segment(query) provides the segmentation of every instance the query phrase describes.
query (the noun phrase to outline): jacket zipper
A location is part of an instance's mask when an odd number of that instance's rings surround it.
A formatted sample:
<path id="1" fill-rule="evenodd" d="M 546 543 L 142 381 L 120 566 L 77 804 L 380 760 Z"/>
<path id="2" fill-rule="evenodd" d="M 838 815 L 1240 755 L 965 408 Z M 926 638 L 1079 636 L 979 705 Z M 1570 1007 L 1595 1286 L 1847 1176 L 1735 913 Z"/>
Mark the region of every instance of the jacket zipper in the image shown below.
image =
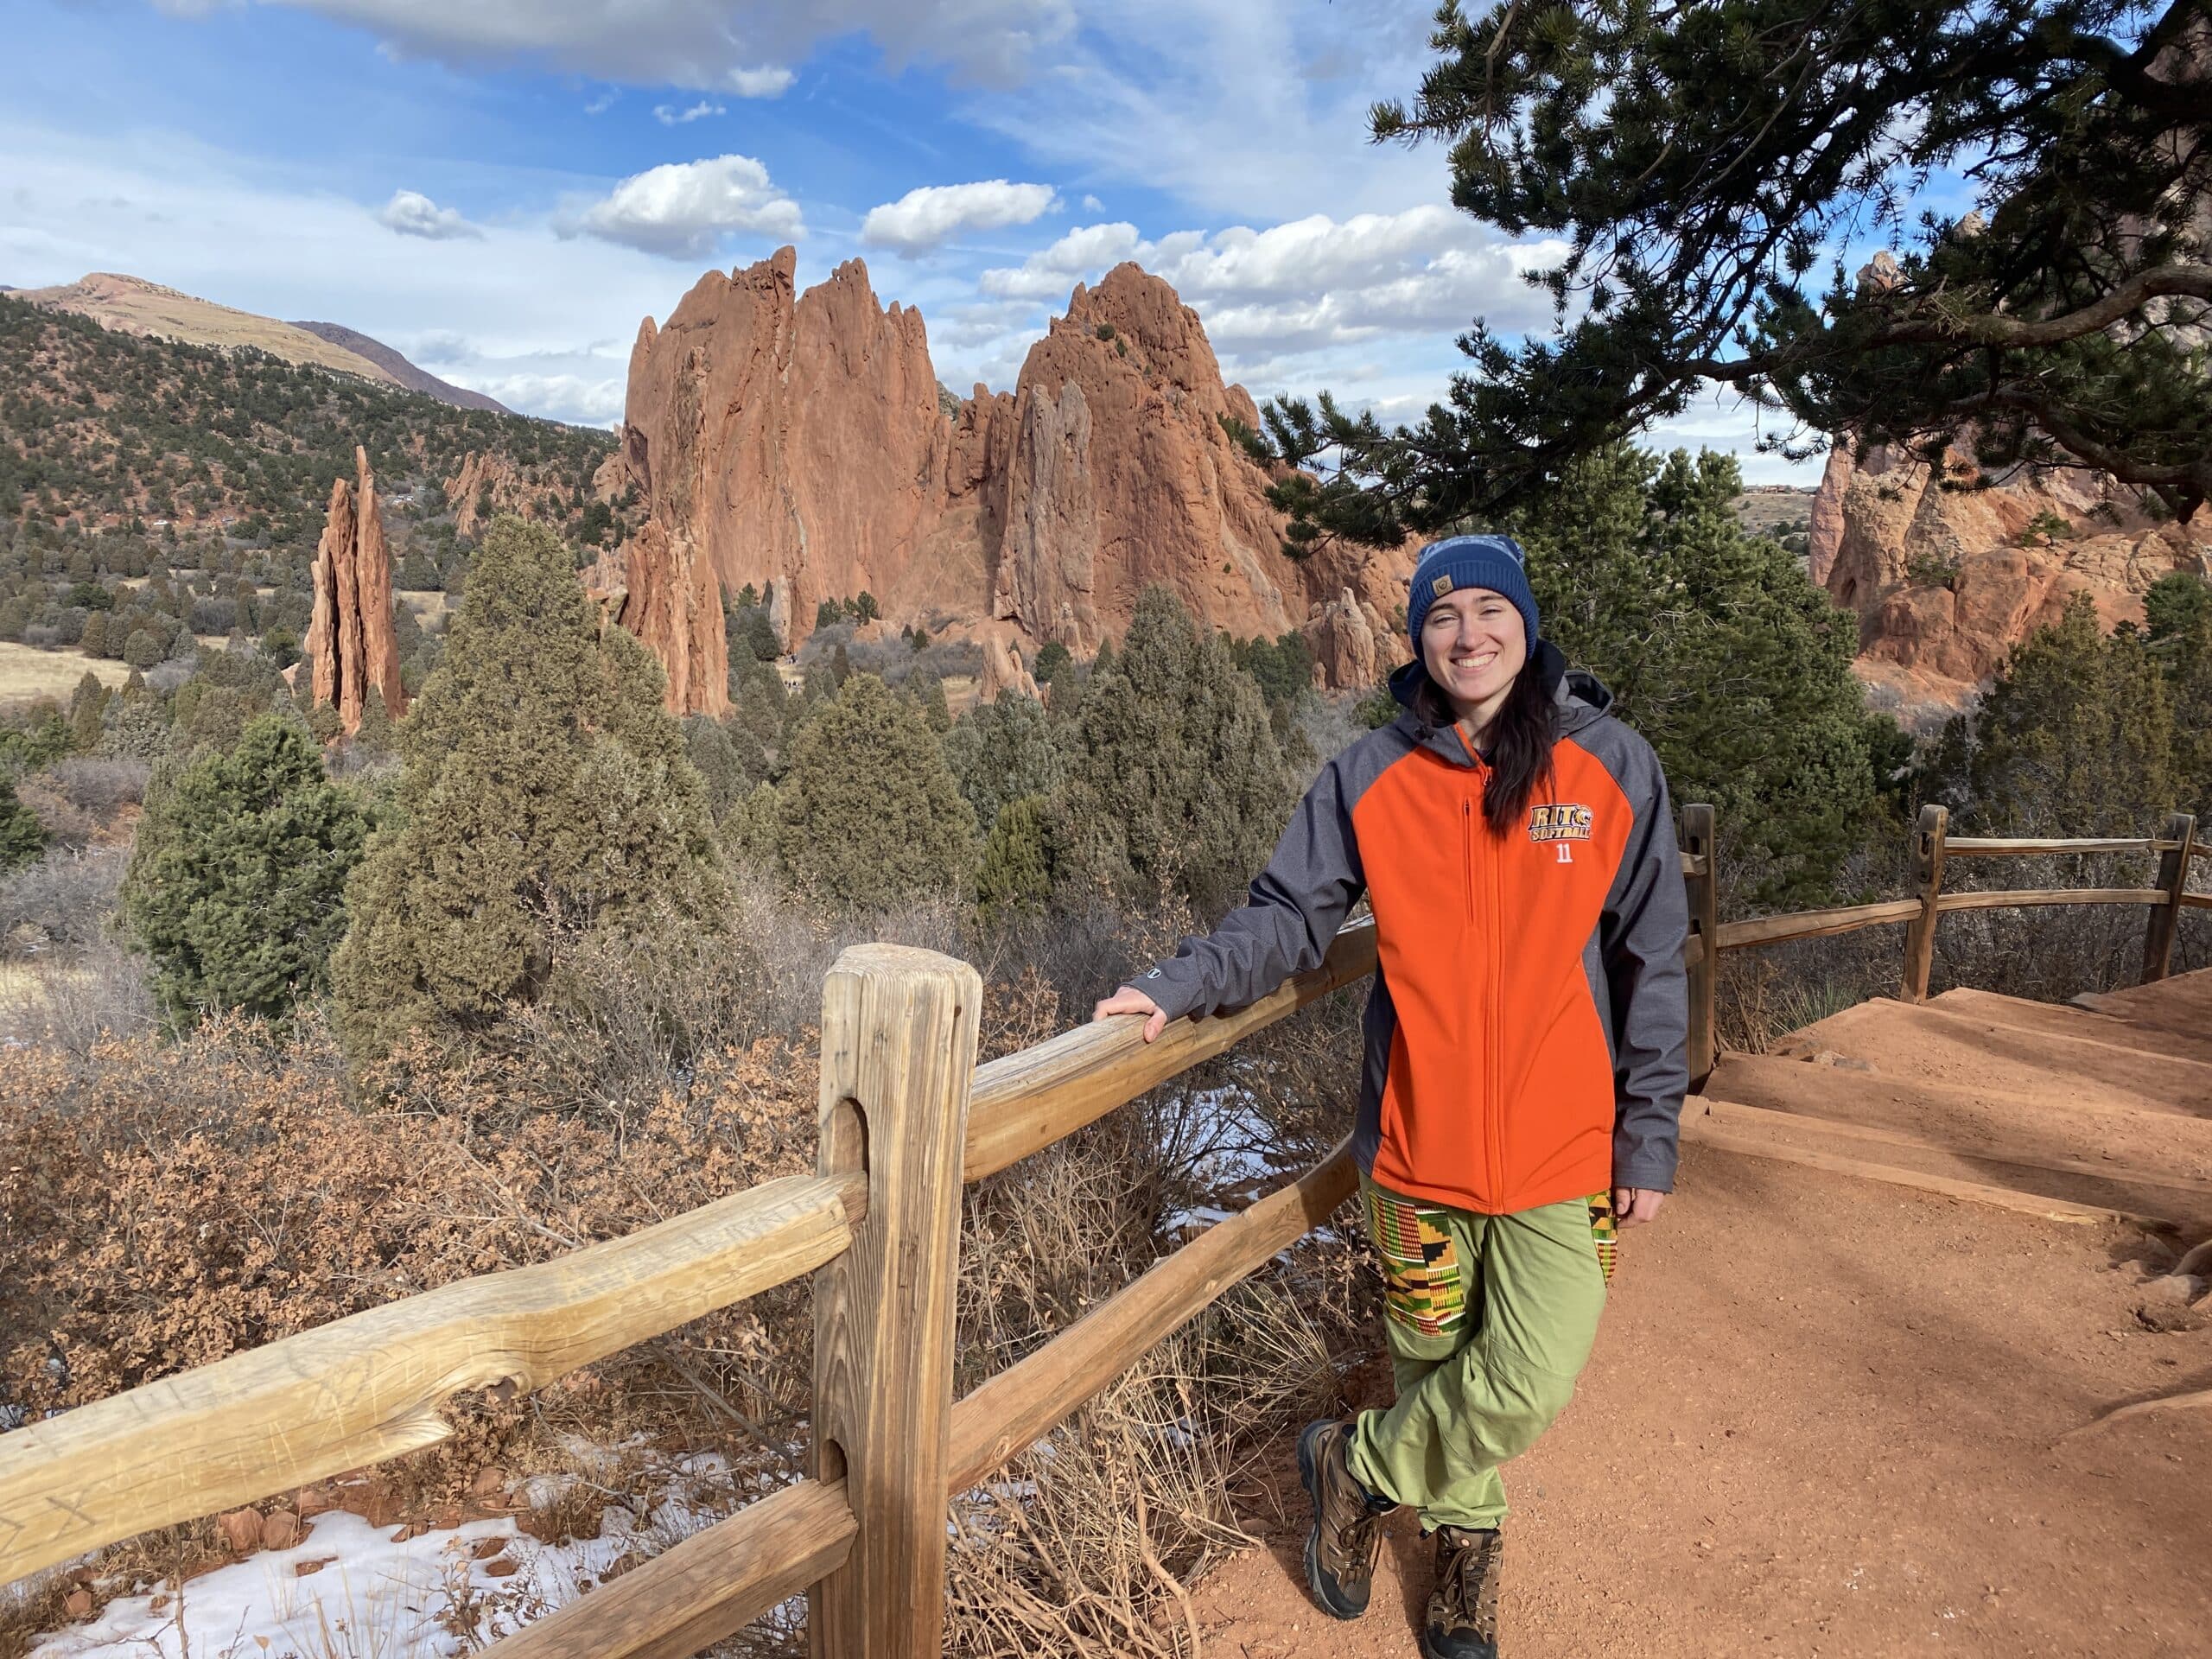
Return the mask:
<path id="1" fill-rule="evenodd" d="M 1502 1028 L 1502 969 L 1500 860 L 1493 849 L 1487 861 L 1490 868 L 1490 914 L 1484 924 L 1488 943 L 1488 975 L 1484 988 L 1484 1090 L 1482 1106 L 1484 1152 L 1489 1177 L 1485 1190 L 1495 1198 L 1503 1190 L 1503 1135 L 1499 1052 Z M 1468 919 L 1474 924 L 1478 855 L 1474 796 L 1463 798 L 1462 812 Z M 1486 790 L 1491 770 L 1480 754 L 1469 747 L 1469 754 L 1478 793 Z"/>
<path id="2" fill-rule="evenodd" d="M 1491 957 L 1489 983 L 1487 1065 L 1488 1081 L 1486 1101 L 1494 1201 L 1506 1191 L 1503 1176 L 1502 1077 L 1500 1053 L 1502 1039 L 1502 867 L 1503 861 L 1499 849 L 1493 849 L 1490 861 L 1491 909 L 1488 930 Z"/>
<path id="3" fill-rule="evenodd" d="M 1475 890 L 1476 875 L 1475 861 L 1475 843 L 1472 820 L 1473 805 L 1471 799 L 1463 798 L 1462 810 L 1464 884 L 1466 919 L 1471 925 L 1476 919 Z"/>

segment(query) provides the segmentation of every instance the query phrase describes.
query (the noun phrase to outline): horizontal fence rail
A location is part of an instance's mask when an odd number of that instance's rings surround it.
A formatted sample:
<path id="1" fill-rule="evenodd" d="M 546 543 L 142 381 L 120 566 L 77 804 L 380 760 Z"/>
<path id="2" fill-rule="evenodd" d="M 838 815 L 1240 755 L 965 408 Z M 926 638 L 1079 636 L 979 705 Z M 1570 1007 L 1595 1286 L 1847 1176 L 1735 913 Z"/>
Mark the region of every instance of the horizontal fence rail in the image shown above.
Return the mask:
<path id="1" fill-rule="evenodd" d="M 1909 920 L 1921 914 L 1922 902 L 1916 899 L 1786 914 L 1721 924 L 1715 931 L 1718 950 L 1738 950 L 1794 940 L 1839 935 L 1869 926 Z"/>
<path id="2" fill-rule="evenodd" d="M 2169 895 L 2159 888 L 2115 888 L 2110 889 L 1999 890 L 1964 891 L 1941 894 L 1936 906 L 1940 912 L 2067 905 L 2116 904 L 2154 905 L 2164 902 Z"/>
<path id="3" fill-rule="evenodd" d="M 867 1198 L 860 1181 L 793 1176 L 767 1183 L 639 1231 L 531 1266 L 454 1282 L 78 1408 L 0 1437 L 0 1583 L 149 1529 L 258 1500 L 292 1487 L 440 1443 L 452 1433 L 437 1408 L 454 1395 L 480 1389 L 535 1389 L 577 1368 L 808 1273 L 849 1249 Z"/>
<path id="4" fill-rule="evenodd" d="M 1218 1056 L 1244 1037 L 1375 971 L 1377 954 L 1373 922 L 1363 918 L 1341 929 L 1317 969 L 1295 976 L 1266 997 L 1233 1013 L 1172 1022 L 1154 1043 L 1143 1042 L 1141 1020 L 1094 1022 L 978 1068 L 969 1115 L 963 1179 L 972 1183 L 1031 1155 L 1204 1060 Z"/>
<path id="5" fill-rule="evenodd" d="M 2119 838 L 2023 838 L 1946 836 L 1946 850 L 1952 856 L 2011 856 L 2052 855 L 2162 854 L 2177 849 L 2182 844 L 2178 840 L 2152 837 Z M 2201 853 L 2212 853 L 2212 845 L 2197 849 Z"/>

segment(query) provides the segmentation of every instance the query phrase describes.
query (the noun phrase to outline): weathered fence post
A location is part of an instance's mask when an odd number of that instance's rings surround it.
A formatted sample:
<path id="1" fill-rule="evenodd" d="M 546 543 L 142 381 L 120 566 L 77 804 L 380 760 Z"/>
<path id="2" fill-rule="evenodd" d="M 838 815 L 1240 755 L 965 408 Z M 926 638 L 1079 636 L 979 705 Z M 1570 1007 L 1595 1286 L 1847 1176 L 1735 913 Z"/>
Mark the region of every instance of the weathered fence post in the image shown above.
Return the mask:
<path id="1" fill-rule="evenodd" d="M 2162 854 L 2157 885 L 2166 894 L 2164 902 L 2148 908 L 2141 978 L 2144 983 L 2164 978 L 2171 970 L 2171 961 L 2183 894 L 2186 890 L 2194 843 L 2195 817 L 2190 813 L 2176 811 L 2170 817 L 2161 838 L 2177 844 Z"/>
<path id="2" fill-rule="evenodd" d="M 1688 1065 L 1692 1091 L 1700 1090 L 1717 1063 L 1719 1051 L 1716 1019 L 1719 954 L 1717 942 L 1717 880 L 1714 808 L 1708 804 L 1690 804 L 1681 809 L 1681 849 L 1694 863 L 1686 868 L 1685 878 L 1693 938 L 1699 943 L 1695 956 L 1688 969 Z"/>
<path id="3" fill-rule="evenodd" d="M 1904 1001 L 1916 1002 L 1926 999 L 1930 977 L 1939 899 L 1944 869 L 1948 808 L 1929 804 L 1922 809 L 1917 827 L 1915 851 L 1920 885 L 1921 913 L 1909 924 L 1901 994 Z"/>
<path id="4" fill-rule="evenodd" d="M 925 950 L 874 944 L 844 950 L 825 980 L 822 1033 L 820 1169 L 826 1174 L 865 1169 L 869 1205 L 850 1250 L 816 1274 L 813 1473 L 824 1481 L 842 1478 L 859 1528 L 848 1559 L 810 1592 L 809 1640 L 813 1659 L 933 1659 L 941 1652 L 955 1310 L 963 1156 L 976 1050 L 981 982 L 969 964 Z"/>

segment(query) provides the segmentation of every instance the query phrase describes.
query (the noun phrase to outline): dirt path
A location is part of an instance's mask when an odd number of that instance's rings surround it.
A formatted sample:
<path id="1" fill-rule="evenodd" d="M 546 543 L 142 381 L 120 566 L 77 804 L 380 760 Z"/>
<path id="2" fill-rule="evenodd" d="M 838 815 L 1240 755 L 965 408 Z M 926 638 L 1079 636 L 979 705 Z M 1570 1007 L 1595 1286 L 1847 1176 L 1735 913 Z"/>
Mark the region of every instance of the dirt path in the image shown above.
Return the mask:
<path id="1" fill-rule="evenodd" d="M 2144 1258 L 2171 1259 L 2136 1228 L 2067 1224 L 1694 1144 L 1686 1148 L 1679 1195 L 1657 1227 L 1630 1236 L 1596 1355 L 1567 1414 L 1511 1470 L 1503 1651 L 1512 1659 L 1616 1653 L 1644 1656 L 1993 1654 L 2138 1656 L 2212 1655 L 2212 1411 L 2172 1409 L 2074 1433 L 2116 1404 L 2212 1385 L 2212 1312 L 2163 1300 L 2146 1283 Z M 1871 1004 L 1810 1029 L 1799 1048 L 1856 1063 L 1797 1063 L 1805 1073 L 1861 1079 L 1882 1104 L 1863 1118 L 1989 1149 L 2006 1118 L 2037 1150 L 2096 1160 L 2120 1116 L 2128 1160 L 2199 1168 L 2212 1133 L 2212 1069 L 2194 1096 L 2187 1066 L 2118 1065 L 2095 1042 L 2158 1050 L 2150 1009 L 2133 992 L 2128 1026 L 2079 1014 L 2082 1027 L 1962 997 L 1941 1013 Z M 1269 1548 L 1233 1560 L 1200 1586 L 1208 1654 L 1231 1659 L 1409 1656 L 1429 1561 L 1408 1518 L 1395 1527 L 1369 1617 L 1338 1626 L 1307 1603 L 1297 1554 L 1306 1519 L 1287 1441 L 1274 1469 L 1279 1513 L 1255 1521 Z M 1356 1380 L 1361 1404 L 1382 1402 L 1388 1376 L 1371 1366 Z M 1732 1059 L 1708 1088 L 1718 1097 L 1749 1072 Z M 2169 1012 L 2203 999 L 2209 979 L 2160 1005 Z M 2123 1071 L 2141 1081 L 2144 1096 L 2111 1098 Z M 2089 1093 L 2107 1113 L 2068 1109 Z"/>

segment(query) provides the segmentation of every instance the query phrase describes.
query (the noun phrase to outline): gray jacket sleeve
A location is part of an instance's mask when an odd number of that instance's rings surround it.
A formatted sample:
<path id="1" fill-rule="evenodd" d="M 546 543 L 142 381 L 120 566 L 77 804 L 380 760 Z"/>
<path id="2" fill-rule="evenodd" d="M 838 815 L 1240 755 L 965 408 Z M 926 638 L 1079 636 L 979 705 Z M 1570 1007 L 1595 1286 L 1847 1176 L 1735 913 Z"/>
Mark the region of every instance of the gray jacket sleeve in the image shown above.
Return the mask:
<path id="1" fill-rule="evenodd" d="M 1635 825 L 1600 921 L 1600 950 L 1611 1005 L 1617 1108 L 1613 1144 L 1614 1185 L 1671 1192 L 1676 1167 L 1679 1119 L 1688 1086 L 1687 1042 L 1688 990 L 1683 954 L 1688 926 L 1687 898 L 1669 791 L 1656 757 L 1641 739 L 1635 739 L 1623 784 L 1635 813 Z"/>
<path id="2" fill-rule="evenodd" d="M 1338 759 L 1329 763 L 1297 805 L 1267 868 L 1250 886 L 1246 906 L 1230 914 L 1211 935 L 1185 938 L 1174 957 L 1132 982 L 1173 1019 L 1244 1007 L 1265 995 L 1290 976 L 1319 965 L 1336 932 L 1365 888 Z"/>

